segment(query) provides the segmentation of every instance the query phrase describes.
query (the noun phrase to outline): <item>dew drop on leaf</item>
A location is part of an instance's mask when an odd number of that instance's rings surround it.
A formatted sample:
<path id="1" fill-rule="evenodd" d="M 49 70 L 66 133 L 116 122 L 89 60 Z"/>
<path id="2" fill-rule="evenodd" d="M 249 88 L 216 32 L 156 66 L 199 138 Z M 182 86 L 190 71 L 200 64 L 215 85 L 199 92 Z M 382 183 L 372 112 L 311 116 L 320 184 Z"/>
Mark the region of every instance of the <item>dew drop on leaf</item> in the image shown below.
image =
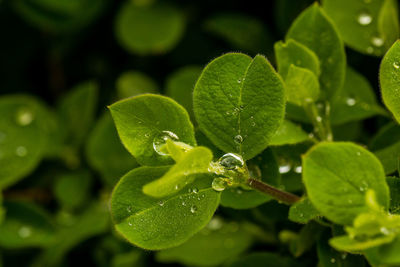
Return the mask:
<path id="1" fill-rule="evenodd" d="M 243 137 L 240 135 L 236 135 L 234 138 L 235 143 L 241 144 L 243 141 Z"/>
<path id="2" fill-rule="evenodd" d="M 30 228 L 26 226 L 22 226 L 18 231 L 18 235 L 22 238 L 29 238 L 27 237 L 31 236 L 32 232 L 31 228 Z"/>
<path id="3" fill-rule="evenodd" d="M 229 170 L 233 170 L 237 168 L 240 168 L 244 166 L 244 161 L 241 156 L 233 153 L 228 153 L 224 155 L 218 160 L 218 164 L 222 166 L 226 169 Z"/>
<path id="4" fill-rule="evenodd" d="M 209 223 L 207 227 L 208 229 L 213 230 L 217 230 L 221 228 L 223 224 L 222 220 L 218 217 L 214 217 Z"/>
<path id="5" fill-rule="evenodd" d="M 179 140 L 178 136 L 174 133 L 170 131 L 162 131 L 154 137 L 153 142 L 153 148 L 159 155 L 163 155 L 164 156 L 168 154 L 166 153 L 164 153 L 162 149 L 165 145 L 167 140 L 169 139 L 173 141 L 177 141 Z"/>
<path id="6" fill-rule="evenodd" d="M 358 15 L 357 20 L 357 21 L 360 25 L 365 26 L 369 25 L 372 21 L 372 17 L 369 13 L 365 12 L 362 12 Z"/>
<path id="7" fill-rule="evenodd" d="M 376 47 L 380 47 L 384 44 L 384 40 L 380 37 L 377 37 L 375 36 L 371 38 L 371 43 Z"/>
<path id="8" fill-rule="evenodd" d="M 369 46 L 366 51 L 368 54 L 372 54 L 374 51 L 373 47 Z"/>
<path id="9" fill-rule="evenodd" d="M 399 62 L 395 62 L 394 61 L 393 66 L 395 69 L 399 69 L 400 67 L 400 63 Z"/>
<path id="10" fill-rule="evenodd" d="M 198 190 L 195 186 L 192 190 L 193 193 L 197 194 L 198 192 Z"/>
<path id="11" fill-rule="evenodd" d="M 22 126 L 26 126 L 30 124 L 31 124 L 34 119 L 34 115 L 32 111 L 31 111 L 27 108 L 22 108 L 18 110 L 16 116 L 16 121 L 18 125 Z"/>
<path id="12" fill-rule="evenodd" d="M 346 104 L 349 106 L 354 106 L 356 104 L 356 100 L 353 98 L 350 97 L 346 99 Z"/>
<path id="13" fill-rule="evenodd" d="M 159 201 L 158 205 L 159 203 L 159 206 L 162 206 L 160 207 L 164 206 L 165 202 L 163 201 Z"/>
<path id="14" fill-rule="evenodd" d="M 28 151 L 27 151 L 26 147 L 22 146 L 18 146 L 16 149 L 16 155 L 20 157 L 25 157 L 27 155 Z"/>
<path id="15" fill-rule="evenodd" d="M 221 191 L 225 190 L 226 186 L 226 181 L 222 178 L 214 178 L 213 182 L 212 183 L 212 188 L 216 191 Z"/>
<path id="16" fill-rule="evenodd" d="M 128 213 L 131 213 L 132 211 L 132 207 L 130 206 L 129 205 L 126 209 Z"/>
<path id="17" fill-rule="evenodd" d="M 279 172 L 282 174 L 288 173 L 291 169 L 291 164 L 289 162 L 285 161 L 284 161 L 280 164 L 279 168 Z"/>
<path id="18" fill-rule="evenodd" d="M 380 230 L 381 233 L 385 235 L 389 235 L 390 233 L 389 229 L 385 227 L 381 227 Z"/>
<path id="19" fill-rule="evenodd" d="M 197 208 L 194 204 L 193 207 L 192 205 L 190 209 L 191 213 L 193 213 L 193 214 L 197 212 Z"/>
<path id="20" fill-rule="evenodd" d="M 336 259 L 335 258 L 331 258 L 330 262 L 333 263 L 337 262 L 336 261 Z"/>
<path id="21" fill-rule="evenodd" d="M 296 173 L 300 173 L 298 174 L 302 173 L 302 167 L 300 164 L 298 167 L 297 165 L 294 169 L 294 172 Z"/>

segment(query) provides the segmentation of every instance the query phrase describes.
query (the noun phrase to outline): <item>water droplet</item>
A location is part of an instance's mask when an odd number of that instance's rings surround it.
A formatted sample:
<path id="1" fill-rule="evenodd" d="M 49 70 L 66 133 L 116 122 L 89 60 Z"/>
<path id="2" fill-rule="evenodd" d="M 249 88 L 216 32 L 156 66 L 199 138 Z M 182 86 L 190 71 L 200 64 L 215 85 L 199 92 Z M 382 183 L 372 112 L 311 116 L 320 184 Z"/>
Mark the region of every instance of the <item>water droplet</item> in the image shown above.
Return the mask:
<path id="1" fill-rule="evenodd" d="M 244 192 L 242 190 L 238 188 L 236 191 L 236 193 L 240 195 L 241 194 Z"/>
<path id="2" fill-rule="evenodd" d="M 0 132 L 0 143 L 3 143 L 5 140 L 7 135 L 3 132 Z"/>
<path id="3" fill-rule="evenodd" d="M 159 201 L 158 205 L 159 203 L 159 206 L 162 206 L 160 207 L 164 206 L 165 202 L 163 201 Z"/>
<path id="4" fill-rule="evenodd" d="M 29 238 L 27 237 L 31 236 L 32 232 L 31 228 L 26 226 L 22 226 L 18 231 L 18 235 L 22 238 Z"/>
<path id="5" fill-rule="evenodd" d="M 356 100 L 354 98 L 350 98 L 350 97 L 346 99 L 346 104 L 349 106 L 354 106 L 356 104 Z"/>
<path id="6" fill-rule="evenodd" d="M 335 258 L 331 258 L 330 262 L 333 263 L 337 262 L 336 261 L 336 259 Z"/>
<path id="7" fill-rule="evenodd" d="M 150 134 L 146 133 L 145 136 L 147 138 L 151 137 L 150 136 Z"/>
<path id="8" fill-rule="evenodd" d="M 223 224 L 222 220 L 218 217 L 214 217 L 209 223 L 207 227 L 208 229 L 213 230 L 217 230 L 221 228 Z"/>
<path id="9" fill-rule="evenodd" d="M 395 69 L 399 69 L 400 67 L 400 66 L 399 62 L 395 62 L 394 61 L 393 66 Z"/>
<path id="10" fill-rule="evenodd" d="M 237 168 L 240 168 L 244 166 L 244 161 L 241 156 L 233 153 L 228 153 L 224 155 L 218 160 L 218 164 L 222 166 L 226 169 L 229 170 L 233 170 Z"/>
<path id="11" fill-rule="evenodd" d="M 376 47 L 380 47 L 384 44 L 384 40 L 380 37 L 377 37 L 375 36 L 371 38 L 371 43 Z"/>
<path id="12" fill-rule="evenodd" d="M 167 140 L 169 139 L 173 141 L 178 141 L 178 136 L 172 132 L 168 131 L 162 131 L 162 132 L 155 136 L 153 140 L 153 148 L 159 155 L 163 155 L 163 156 L 167 155 L 162 149 L 165 145 Z"/>
<path id="13" fill-rule="evenodd" d="M 297 165 L 294 169 L 294 172 L 296 173 L 300 173 L 298 174 L 302 173 L 302 167 L 300 164 L 298 167 Z"/>
<path id="14" fill-rule="evenodd" d="M 214 178 L 213 182 L 212 183 L 212 188 L 216 191 L 223 191 L 225 189 L 226 185 L 226 181 L 222 178 Z"/>
<path id="15" fill-rule="evenodd" d="M 241 144 L 243 141 L 243 137 L 240 135 L 236 135 L 234 138 L 235 143 Z"/>
<path id="16" fill-rule="evenodd" d="M 183 200 L 181 204 L 184 206 L 186 206 L 186 202 L 184 201 Z"/>
<path id="17" fill-rule="evenodd" d="M 381 227 L 380 230 L 381 233 L 385 235 L 389 235 L 391 233 L 389 229 L 385 227 Z"/>
<path id="18" fill-rule="evenodd" d="M 198 192 L 198 190 L 195 186 L 192 190 L 193 193 L 197 194 Z"/>
<path id="19" fill-rule="evenodd" d="M 133 225 L 132 222 L 128 222 L 128 225 L 131 226 Z"/>
<path id="20" fill-rule="evenodd" d="M 282 174 L 287 173 L 291 170 L 291 166 L 288 162 L 284 162 L 283 164 L 279 166 L 279 172 Z"/>
<path id="21" fill-rule="evenodd" d="M 365 26 L 369 25 L 372 21 L 372 16 L 368 13 L 366 12 L 362 12 L 358 15 L 357 20 L 360 25 Z"/>
<path id="22" fill-rule="evenodd" d="M 22 108 L 18 110 L 16 116 L 16 121 L 18 125 L 22 126 L 26 126 L 30 124 L 31 124 L 34 119 L 34 115 L 31 110 L 30 110 L 27 108 Z"/>
<path id="23" fill-rule="evenodd" d="M 16 155 L 20 157 L 25 157 L 27 155 L 28 151 L 27 151 L 26 147 L 22 146 L 18 146 L 16 149 Z"/>
<path id="24" fill-rule="evenodd" d="M 193 207 L 192 205 L 190 209 L 191 213 L 193 213 L 193 214 L 197 212 L 197 208 L 194 204 Z"/>
<path id="25" fill-rule="evenodd" d="M 251 125 L 253 127 L 257 124 L 254 122 L 252 122 Z"/>
<path id="26" fill-rule="evenodd" d="M 174 188 L 176 189 L 174 190 L 178 190 L 179 189 L 179 185 L 177 183 Z"/>
<path id="27" fill-rule="evenodd" d="M 128 213 L 132 213 L 132 207 L 130 206 L 129 205 L 126 209 Z"/>
<path id="28" fill-rule="evenodd" d="M 361 154 L 362 153 L 358 151 L 357 153 L 356 151 L 357 156 L 360 156 Z"/>
<path id="29" fill-rule="evenodd" d="M 236 82 L 241 83 L 241 79 L 237 79 L 239 80 Z"/>
<path id="30" fill-rule="evenodd" d="M 316 120 L 317 122 L 321 122 L 322 121 L 322 117 L 318 116 L 317 115 Z"/>
<path id="31" fill-rule="evenodd" d="M 372 54 L 374 51 L 373 47 L 369 46 L 366 50 L 366 51 L 368 54 Z"/>

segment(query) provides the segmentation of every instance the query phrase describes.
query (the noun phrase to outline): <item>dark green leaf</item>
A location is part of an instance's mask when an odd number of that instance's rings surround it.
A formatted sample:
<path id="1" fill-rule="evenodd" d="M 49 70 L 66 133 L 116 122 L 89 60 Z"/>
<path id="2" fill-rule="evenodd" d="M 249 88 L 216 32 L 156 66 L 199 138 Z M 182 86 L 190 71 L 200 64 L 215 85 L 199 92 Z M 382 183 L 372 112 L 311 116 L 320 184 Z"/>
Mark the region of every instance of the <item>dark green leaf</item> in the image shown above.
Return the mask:
<path id="1" fill-rule="evenodd" d="M 267 263 L 269 267 L 292 267 L 301 266 L 301 264 L 297 262 L 293 259 L 288 257 L 273 253 L 269 252 L 256 252 L 240 258 L 230 265 L 230 267 L 265 267 Z"/>
<path id="2" fill-rule="evenodd" d="M 289 219 L 292 221 L 299 223 L 305 224 L 309 222 L 311 220 L 316 218 L 321 215 L 320 214 L 312 204 L 310 200 L 306 197 L 301 200 L 290 207 L 289 214 Z"/>
<path id="3" fill-rule="evenodd" d="M 141 72 L 137 71 L 127 71 L 120 75 L 117 80 L 116 85 L 118 97 L 121 99 L 139 95 L 147 93 L 158 93 L 158 87 L 156 83 L 149 77 L 145 74 Z"/>

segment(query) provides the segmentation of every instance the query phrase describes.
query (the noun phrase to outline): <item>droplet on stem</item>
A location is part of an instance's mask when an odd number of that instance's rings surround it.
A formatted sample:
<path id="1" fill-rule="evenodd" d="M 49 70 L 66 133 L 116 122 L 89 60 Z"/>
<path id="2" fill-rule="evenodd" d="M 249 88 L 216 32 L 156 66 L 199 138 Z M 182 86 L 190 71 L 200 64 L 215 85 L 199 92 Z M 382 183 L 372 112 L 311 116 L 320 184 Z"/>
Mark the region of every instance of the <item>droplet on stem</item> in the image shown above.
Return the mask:
<path id="1" fill-rule="evenodd" d="M 222 166 L 226 169 L 229 170 L 233 170 L 237 168 L 240 168 L 244 166 L 244 161 L 241 156 L 233 153 L 228 153 L 224 155 L 218 160 L 218 164 Z"/>

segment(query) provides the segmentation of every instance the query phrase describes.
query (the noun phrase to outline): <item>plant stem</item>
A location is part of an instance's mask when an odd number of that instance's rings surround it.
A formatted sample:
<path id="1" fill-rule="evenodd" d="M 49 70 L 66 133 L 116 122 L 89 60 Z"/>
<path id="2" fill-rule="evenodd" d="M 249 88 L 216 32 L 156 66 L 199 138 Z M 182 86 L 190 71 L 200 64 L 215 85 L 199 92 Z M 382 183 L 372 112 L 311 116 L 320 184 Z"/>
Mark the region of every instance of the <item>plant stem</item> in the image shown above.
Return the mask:
<path id="1" fill-rule="evenodd" d="M 272 186 L 255 179 L 251 178 L 250 177 L 247 181 L 248 186 L 261 192 L 265 194 L 269 195 L 282 202 L 288 204 L 293 204 L 300 200 L 300 197 L 297 196 L 288 192 L 283 191 L 276 188 Z"/>
<path id="2" fill-rule="evenodd" d="M 323 117 L 319 115 L 318 109 L 317 108 L 314 102 L 312 102 L 305 105 L 304 104 L 304 108 L 313 125 L 315 129 L 315 131 L 321 141 L 332 141 L 332 135 L 329 121 L 323 121 Z M 329 111 L 324 114 L 327 116 L 329 115 Z M 327 119 L 324 115 L 324 120 L 328 120 Z"/>

